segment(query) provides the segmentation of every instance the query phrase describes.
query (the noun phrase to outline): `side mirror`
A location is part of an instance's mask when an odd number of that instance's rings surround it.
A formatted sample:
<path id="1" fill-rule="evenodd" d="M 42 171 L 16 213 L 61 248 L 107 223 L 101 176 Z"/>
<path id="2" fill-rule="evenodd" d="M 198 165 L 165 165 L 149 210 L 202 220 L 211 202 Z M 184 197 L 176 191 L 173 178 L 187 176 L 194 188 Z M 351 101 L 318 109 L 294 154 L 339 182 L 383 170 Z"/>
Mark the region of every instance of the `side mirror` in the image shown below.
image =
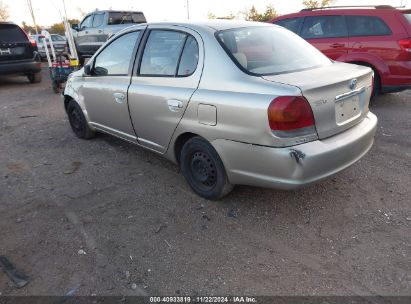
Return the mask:
<path id="1" fill-rule="evenodd" d="M 85 66 L 84 64 L 83 71 L 85 72 L 83 72 L 85 76 L 90 76 L 91 74 L 91 65 L 87 64 Z"/>
<path id="2" fill-rule="evenodd" d="M 72 29 L 78 31 L 79 29 L 79 25 L 77 24 L 72 24 L 71 27 Z"/>

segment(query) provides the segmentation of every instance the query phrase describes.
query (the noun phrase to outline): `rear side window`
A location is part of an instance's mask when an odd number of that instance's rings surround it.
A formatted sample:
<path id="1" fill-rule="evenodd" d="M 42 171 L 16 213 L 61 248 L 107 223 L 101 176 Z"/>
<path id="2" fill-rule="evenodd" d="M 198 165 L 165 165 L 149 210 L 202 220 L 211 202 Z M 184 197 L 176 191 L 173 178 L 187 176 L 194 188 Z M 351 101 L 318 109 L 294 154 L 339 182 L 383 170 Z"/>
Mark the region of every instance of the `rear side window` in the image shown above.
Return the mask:
<path id="1" fill-rule="evenodd" d="M 25 34 L 18 26 L 11 24 L 4 24 L 0 25 L 0 43 L 9 42 L 27 42 L 28 40 L 27 36 Z"/>
<path id="2" fill-rule="evenodd" d="M 121 36 L 109 44 L 101 53 L 97 55 L 94 66 L 93 71 L 93 75 L 98 76 L 121 75 L 127 75 L 131 64 L 132 55 L 134 50 L 135 45 L 139 37 L 140 33 L 139 31 L 135 31 Z"/>
<path id="3" fill-rule="evenodd" d="M 191 36 L 188 36 L 184 48 L 180 61 L 178 72 L 178 76 L 188 76 L 192 74 L 193 74 L 196 69 L 198 62 L 199 54 L 199 50 L 197 42 L 195 38 Z"/>
<path id="4" fill-rule="evenodd" d="M 180 56 L 182 52 L 186 39 L 187 35 L 181 32 L 161 30 L 152 30 L 146 44 L 140 67 L 140 75 L 157 76 L 175 76 Z"/>
<path id="5" fill-rule="evenodd" d="M 147 22 L 143 14 L 141 13 L 119 12 L 111 12 L 109 13 L 109 17 L 108 24 L 111 25 L 126 24 L 135 23 L 143 23 Z"/>
<path id="6" fill-rule="evenodd" d="M 390 29 L 382 19 L 378 17 L 372 16 L 347 16 L 348 27 L 350 36 L 378 36 L 391 35 L 392 33 Z"/>
<path id="7" fill-rule="evenodd" d="M 285 19 L 274 22 L 274 24 L 284 27 L 289 30 L 294 31 L 292 32 L 297 33 L 303 20 L 303 18 L 288 18 L 290 19 Z"/>
<path id="8" fill-rule="evenodd" d="M 404 14 L 405 17 L 408 21 L 411 26 L 411 14 Z"/>
<path id="9" fill-rule="evenodd" d="M 306 39 L 325 38 L 331 38 L 348 37 L 348 33 L 346 25 L 344 16 L 314 16 L 312 17 L 306 17 L 302 29 L 301 36 Z"/>
<path id="10" fill-rule="evenodd" d="M 99 26 L 103 25 L 104 21 L 104 16 L 106 15 L 102 14 L 95 14 L 94 16 L 93 23 L 93 27 L 101 27 Z"/>

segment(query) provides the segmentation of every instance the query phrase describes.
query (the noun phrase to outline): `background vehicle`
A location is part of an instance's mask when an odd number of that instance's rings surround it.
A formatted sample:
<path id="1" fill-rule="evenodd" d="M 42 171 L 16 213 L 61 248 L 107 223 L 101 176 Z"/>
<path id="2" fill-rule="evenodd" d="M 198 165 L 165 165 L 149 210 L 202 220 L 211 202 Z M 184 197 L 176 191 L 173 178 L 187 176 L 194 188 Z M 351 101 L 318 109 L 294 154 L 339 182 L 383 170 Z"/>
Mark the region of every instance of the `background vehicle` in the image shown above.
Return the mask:
<path id="1" fill-rule="evenodd" d="M 72 25 L 74 38 L 78 54 L 80 61 L 83 62 L 85 57 L 90 57 L 106 42 L 109 37 L 121 30 L 133 24 L 146 23 L 146 18 L 142 12 L 134 11 L 114 11 L 110 10 L 108 11 L 95 11 L 85 16 L 85 17 L 79 25 Z"/>
<path id="2" fill-rule="evenodd" d="M 56 53 L 60 53 L 64 51 L 67 43 L 65 37 L 57 34 L 50 34 L 51 38 L 53 42 L 53 45 L 55 49 Z M 42 59 L 46 59 L 46 54 L 44 48 L 43 40 L 44 36 L 42 35 L 31 35 L 30 37 L 36 41 L 38 49 L 38 51 Z M 50 48 L 49 46 L 49 50 L 50 52 Z"/>
<path id="3" fill-rule="evenodd" d="M 388 6 L 376 6 L 374 7 L 334 7 L 318 9 L 305 9 L 298 13 L 281 16 L 275 19 L 273 23 L 283 26 L 304 38 L 333 60 L 363 65 L 371 67 L 375 73 L 375 85 L 374 94 L 381 92 L 395 92 L 411 88 L 411 10 L 401 10 Z"/>
<path id="4" fill-rule="evenodd" d="M 31 83 L 41 82 L 41 59 L 37 50 L 37 46 L 34 40 L 29 38 L 25 32 L 20 27 L 15 24 L 7 22 L 0 22 L 0 75 L 10 75 L 14 74 L 19 75 L 26 75 Z"/>
<path id="5" fill-rule="evenodd" d="M 92 57 L 84 68 L 70 75 L 64 94 L 64 103 L 72 129 L 79 138 L 91 138 L 96 130 L 108 133 L 156 152 L 179 164 L 182 172 L 188 183 L 197 194 L 208 199 L 218 199 L 228 193 L 234 184 L 241 184 L 286 189 L 293 189 L 321 180 L 351 165 L 363 156 L 372 147 L 377 121 L 376 116 L 369 112 L 368 106 L 372 88 L 372 72 L 370 68 L 331 61 L 311 45 L 296 35 L 280 27 L 264 23 L 223 21 L 205 23 L 162 23 L 134 26 L 124 30 L 113 37 Z"/>

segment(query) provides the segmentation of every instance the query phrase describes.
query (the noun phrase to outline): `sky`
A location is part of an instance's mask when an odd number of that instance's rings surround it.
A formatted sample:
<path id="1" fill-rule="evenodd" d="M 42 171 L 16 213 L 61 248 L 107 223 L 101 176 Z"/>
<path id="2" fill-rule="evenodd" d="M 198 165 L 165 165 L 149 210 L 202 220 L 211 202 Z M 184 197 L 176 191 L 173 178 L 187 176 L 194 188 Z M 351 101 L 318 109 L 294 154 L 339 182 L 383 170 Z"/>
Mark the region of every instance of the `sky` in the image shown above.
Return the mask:
<path id="1" fill-rule="evenodd" d="M 172 21 L 187 20 L 187 0 L 77 0 L 66 0 L 67 15 L 69 19 L 82 19 L 81 12 L 88 13 L 97 9 L 134 10 L 143 11 L 148 21 Z M 301 0 L 234 0 L 230 1 L 218 0 L 188 0 L 189 8 L 190 20 L 206 19 L 209 12 L 217 16 L 226 16 L 231 13 L 235 15 L 240 11 L 248 10 L 253 4 L 259 12 L 264 12 L 267 5 L 272 5 L 278 13 L 283 14 L 295 12 L 303 8 Z M 31 0 L 34 10 L 36 21 L 38 25 L 47 26 L 61 21 L 60 13 L 64 13 L 63 6 L 63 0 Z M 1 0 L 9 9 L 11 21 L 20 24 L 24 21 L 29 25 L 33 24 L 28 7 L 27 0 Z M 411 9 L 411 0 L 337 0 L 335 5 L 352 5 L 387 4 L 395 6 L 399 6 L 401 3 Z"/>

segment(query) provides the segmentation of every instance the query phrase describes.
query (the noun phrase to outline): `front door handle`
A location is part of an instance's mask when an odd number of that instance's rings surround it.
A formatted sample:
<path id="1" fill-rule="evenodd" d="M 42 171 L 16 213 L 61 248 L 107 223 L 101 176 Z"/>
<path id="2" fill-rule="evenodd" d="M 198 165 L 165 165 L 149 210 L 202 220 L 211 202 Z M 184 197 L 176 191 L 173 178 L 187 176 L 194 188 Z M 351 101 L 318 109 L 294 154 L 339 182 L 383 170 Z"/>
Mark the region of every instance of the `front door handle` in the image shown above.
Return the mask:
<path id="1" fill-rule="evenodd" d="M 125 100 L 126 96 L 124 93 L 114 93 L 114 97 L 116 102 L 118 103 L 122 103 Z"/>
<path id="2" fill-rule="evenodd" d="M 170 110 L 170 111 L 174 112 L 178 112 L 183 106 L 183 105 L 182 101 L 171 99 L 172 100 L 168 100 L 167 103 Z"/>
<path id="3" fill-rule="evenodd" d="M 331 45 L 331 48 L 341 48 L 345 47 L 345 44 L 339 43 L 335 43 Z"/>
<path id="4" fill-rule="evenodd" d="M 88 34 L 90 32 L 86 31 L 85 30 L 85 34 Z"/>

